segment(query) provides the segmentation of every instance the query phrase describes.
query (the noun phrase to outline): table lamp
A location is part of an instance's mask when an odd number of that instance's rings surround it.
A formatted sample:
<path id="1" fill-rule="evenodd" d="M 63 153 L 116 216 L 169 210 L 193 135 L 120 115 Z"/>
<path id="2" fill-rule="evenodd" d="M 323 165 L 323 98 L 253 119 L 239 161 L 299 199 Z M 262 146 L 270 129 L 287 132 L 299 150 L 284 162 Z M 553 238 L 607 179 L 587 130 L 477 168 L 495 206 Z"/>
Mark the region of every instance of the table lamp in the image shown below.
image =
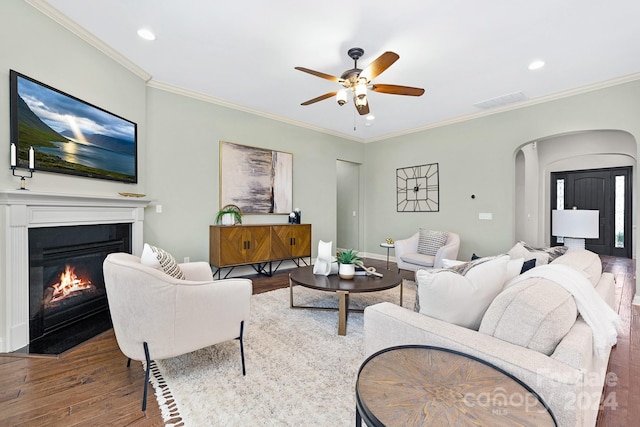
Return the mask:
<path id="1" fill-rule="evenodd" d="M 564 245 L 570 248 L 585 248 L 585 238 L 599 238 L 599 210 L 579 210 L 574 208 L 566 210 L 552 210 L 552 235 L 557 236 L 564 237 Z"/>

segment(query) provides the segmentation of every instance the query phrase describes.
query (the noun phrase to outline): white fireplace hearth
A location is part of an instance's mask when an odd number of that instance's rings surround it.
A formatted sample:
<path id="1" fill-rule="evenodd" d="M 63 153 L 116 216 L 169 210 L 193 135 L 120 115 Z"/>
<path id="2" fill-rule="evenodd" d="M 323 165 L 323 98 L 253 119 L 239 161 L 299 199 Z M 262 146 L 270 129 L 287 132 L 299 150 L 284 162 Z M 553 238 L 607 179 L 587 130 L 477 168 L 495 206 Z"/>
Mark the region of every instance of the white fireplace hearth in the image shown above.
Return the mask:
<path id="1" fill-rule="evenodd" d="M 131 223 L 131 243 L 134 254 L 140 254 L 143 246 L 143 232 L 144 208 L 151 202 L 150 199 L 114 196 L 79 195 L 44 193 L 16 190 L 0 190 L 0 228 L 3 232 L 4 240 L 0 257 L 0 352 L 8 353 L 25 347 L 29 342 L 29 242 L 28 237 L 30 228 L 82 225 Z"/>

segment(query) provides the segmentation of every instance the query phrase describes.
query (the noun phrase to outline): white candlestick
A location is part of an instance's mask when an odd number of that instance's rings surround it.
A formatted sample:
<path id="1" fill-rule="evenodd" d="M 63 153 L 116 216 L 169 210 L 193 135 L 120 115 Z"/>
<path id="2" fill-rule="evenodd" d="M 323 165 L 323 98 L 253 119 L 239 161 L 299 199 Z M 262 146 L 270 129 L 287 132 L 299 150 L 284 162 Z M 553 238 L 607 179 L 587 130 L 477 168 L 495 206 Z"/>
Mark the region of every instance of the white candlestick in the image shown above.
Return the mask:
<path id="1" fill-rule="evenodd" d="M 11 143 L 10 156 L 10 163 L 11 167 L 15 167 L 17 165 L 16 152 L 16 148 L 15 143 Z"/>
<path id="2" fill-rule="evenodd" d="M 33 147 L 30 147 L 29 154 L 29 169 L 35 169 L 35 160 L 34 151 Z"/>

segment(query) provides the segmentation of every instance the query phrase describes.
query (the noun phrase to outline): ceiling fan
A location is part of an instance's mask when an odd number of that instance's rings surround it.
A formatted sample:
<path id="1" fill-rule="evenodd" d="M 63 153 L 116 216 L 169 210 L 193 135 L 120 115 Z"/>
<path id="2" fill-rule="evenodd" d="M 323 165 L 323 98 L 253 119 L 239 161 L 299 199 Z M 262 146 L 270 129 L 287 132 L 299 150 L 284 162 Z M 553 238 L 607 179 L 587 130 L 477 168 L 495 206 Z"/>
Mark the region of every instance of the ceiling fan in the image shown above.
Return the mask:
<path id="1" fill-rule="evenodd" d="M 352 97 L 357 110 L 360 115 L 365 115 L 369 113 L 369 104 L 367 98 L 367 89 L 371 90 L 375 92 L 399 95 L 420 96 L 424 93 L 425 89 L 405 86 L 385 84 L 375 84 L 370 81 L 372 80 L 383 72 L 399 59 L 399 55 L 390 51 L 385 52 L 376 59 L 364 69 L 357 68 L 357 60 L 364 54 L 364 49 L 355 47 L 348 50 L 348 54 L 354 61 L 354 68 L 346 71 L 339 77 L 334 76 L 306 68 L 302 67 L 295 67 L 295 69 L 341 84 L 344 88 L 340 90 L 327 93 L 304 102 L 300 104 L 306 106 L 331 97 L 336 96 L 337 103 L 342 106 L 347 102 L 349 97 Z"/>

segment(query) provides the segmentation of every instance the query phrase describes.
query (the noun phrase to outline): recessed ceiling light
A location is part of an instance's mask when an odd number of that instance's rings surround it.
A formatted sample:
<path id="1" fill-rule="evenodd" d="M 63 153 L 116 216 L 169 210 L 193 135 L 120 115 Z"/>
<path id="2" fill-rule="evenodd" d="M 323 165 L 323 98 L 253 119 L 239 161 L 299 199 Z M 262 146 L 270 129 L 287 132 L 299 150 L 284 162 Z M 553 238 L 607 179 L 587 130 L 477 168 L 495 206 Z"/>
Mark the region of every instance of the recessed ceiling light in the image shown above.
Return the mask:
<path id="1" fill-rule="evenodd" d="M 366 116 L 366 120 L 371 121 L 375 119 L 375 116 L 371 114 L 370 114 Z"/>
<path id="2" fill-rule="evenodd" d="M 150 40 L 151 41 L 156 39 L 155 35 L 151 30 L 144 28 L 137 30 L 137 34 L 142 38 L 146 40 Z"/>
<path id="3" fill-rule="evenodd" d="M 545 63 L 544 61 L 540 60 L 536 60 L 532 62 L 531 62 L 529 66 L 528 67 L 529 70 L 536 70 L 544 67 Z"/>

